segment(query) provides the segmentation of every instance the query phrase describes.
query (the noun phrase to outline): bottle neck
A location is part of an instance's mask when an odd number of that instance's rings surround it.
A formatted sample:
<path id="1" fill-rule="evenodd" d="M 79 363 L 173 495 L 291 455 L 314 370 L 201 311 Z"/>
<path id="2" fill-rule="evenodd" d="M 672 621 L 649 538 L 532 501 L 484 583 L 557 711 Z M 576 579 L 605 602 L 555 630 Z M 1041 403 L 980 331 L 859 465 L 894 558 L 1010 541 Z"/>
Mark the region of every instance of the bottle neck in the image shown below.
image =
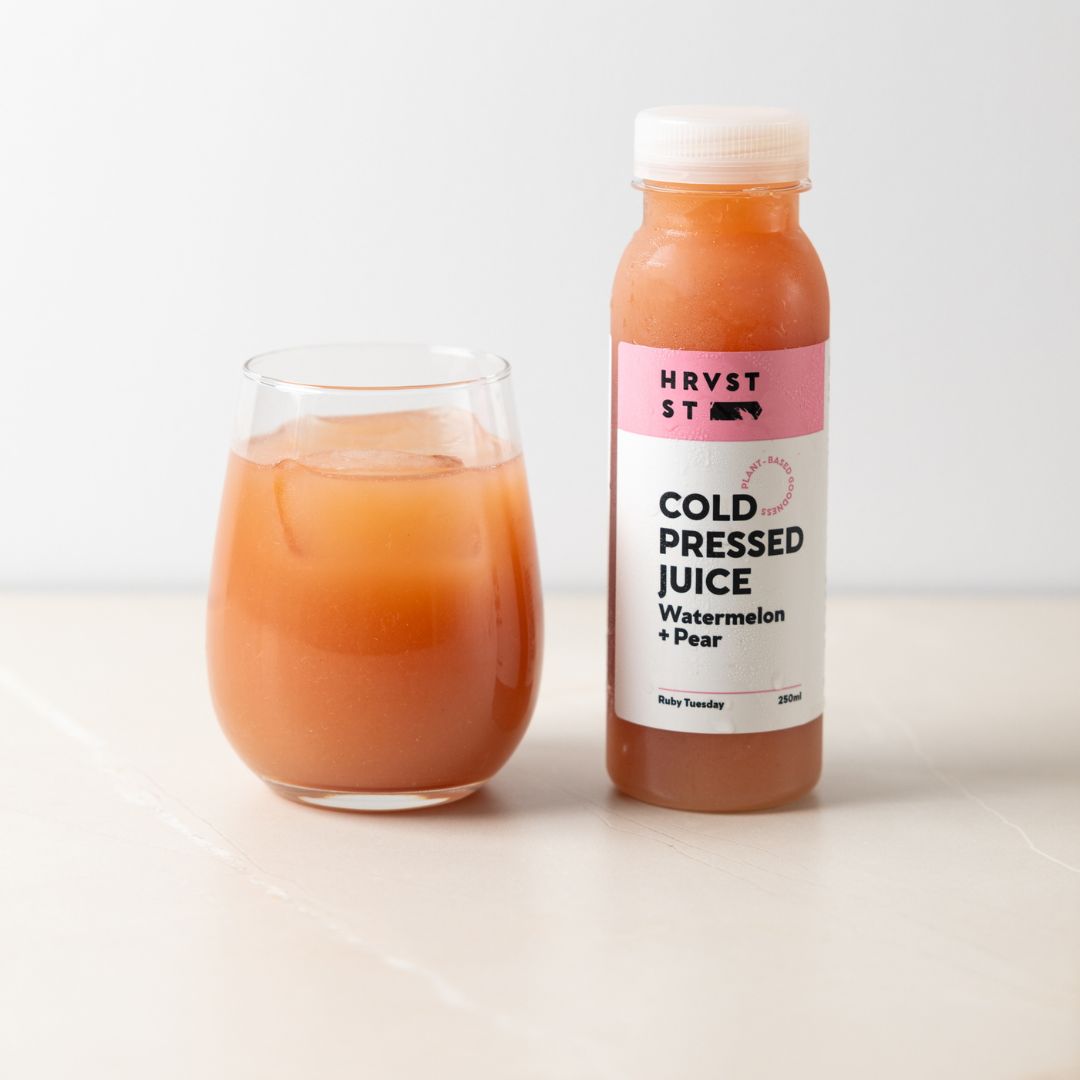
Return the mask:
<path id="1" fill-rule="evenodd" d="M 778 233 L 799 230 L 799 195 L 809 184 L 734 186 L 714 187 L 710 186 L 661 184 L 650 181 L 636 185 L 645 193 L 643 223 L 646 228 L 675 232 L 754 233 Z"/>

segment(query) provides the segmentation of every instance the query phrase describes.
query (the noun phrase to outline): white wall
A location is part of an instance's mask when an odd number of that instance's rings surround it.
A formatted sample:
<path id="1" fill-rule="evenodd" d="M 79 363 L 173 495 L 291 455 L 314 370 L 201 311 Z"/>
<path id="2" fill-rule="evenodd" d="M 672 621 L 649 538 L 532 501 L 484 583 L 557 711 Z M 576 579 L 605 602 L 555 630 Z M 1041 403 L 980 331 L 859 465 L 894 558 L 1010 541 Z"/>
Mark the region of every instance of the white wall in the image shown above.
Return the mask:
<path id="1" fill-rule="evenodd" d="M 1070 3 L 837 3 L 670 0 L 660 3 L 191 2 L 8 4 L 0 26 L 0 443 L 3 460 L 0 577 L 5 584 L 189 583 L 204 580 L 239 364 L 250 354 L 282 345 L 345 339 L 425 339 L 491 348 L 513 361 L 549 585 L 599 585 L 605 556 L 607 305 L 613 267 L 638 215 L 638 196 L 629 187 L 632 113 L 649 104 L 705 101 L 796 105 L 812 117 L 814 191 L 804 199 L 804 219 L 827 264 L 834 295 L 831 578 L 836 587 L 1049 587 L 1079 584 L 1076 411 L 1080 399 L 1079 198 L 1080 6 Z"/>

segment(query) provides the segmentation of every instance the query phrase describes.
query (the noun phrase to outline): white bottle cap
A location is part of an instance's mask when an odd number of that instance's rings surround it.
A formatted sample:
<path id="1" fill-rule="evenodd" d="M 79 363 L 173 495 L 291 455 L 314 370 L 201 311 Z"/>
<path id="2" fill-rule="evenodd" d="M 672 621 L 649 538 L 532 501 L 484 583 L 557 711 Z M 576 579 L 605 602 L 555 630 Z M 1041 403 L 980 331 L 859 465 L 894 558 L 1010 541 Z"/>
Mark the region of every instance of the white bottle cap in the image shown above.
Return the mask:
<path id="1" fill-rule="evenodd" d="M 635 121 L 634 174 L 637 179 L 676 183 L 713 185 L 800 182 L 809 176 L 809 133 L 806 118 L 788 109 L 764 107 L 672 106 L 651 108 L 638 113 Z"/>

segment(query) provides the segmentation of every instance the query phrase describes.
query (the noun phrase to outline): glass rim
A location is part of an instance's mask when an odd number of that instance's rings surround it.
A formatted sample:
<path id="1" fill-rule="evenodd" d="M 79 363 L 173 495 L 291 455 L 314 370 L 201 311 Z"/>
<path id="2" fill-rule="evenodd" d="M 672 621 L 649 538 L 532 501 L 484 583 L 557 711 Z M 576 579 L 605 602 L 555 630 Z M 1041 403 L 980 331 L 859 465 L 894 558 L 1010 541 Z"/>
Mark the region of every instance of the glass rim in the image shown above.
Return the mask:
<path id="1" fill-rule="evenodd" d="M 256 354 L 243 363 L 242 372 L 245 378 L 267 388 L 300 393 L 374 393 L 435 391 L 489 385 L 505 380 L 511 373 L 511 365 L 506 359 L 492 352 L 461 346 L 436 345 L 414 342 L 353 341 L 285 347 Z M 396 352 L 422 354 L 429 360 L 455 360 L 475 363 L 478 367 L 486 365 L 491 369 L 470 376 L 421 381 L 374 383 L 369 380 L 353 382 L 326 382 L 295 378 L 259 370 L 261 366 L 334 350 L 374 356 Z"/>

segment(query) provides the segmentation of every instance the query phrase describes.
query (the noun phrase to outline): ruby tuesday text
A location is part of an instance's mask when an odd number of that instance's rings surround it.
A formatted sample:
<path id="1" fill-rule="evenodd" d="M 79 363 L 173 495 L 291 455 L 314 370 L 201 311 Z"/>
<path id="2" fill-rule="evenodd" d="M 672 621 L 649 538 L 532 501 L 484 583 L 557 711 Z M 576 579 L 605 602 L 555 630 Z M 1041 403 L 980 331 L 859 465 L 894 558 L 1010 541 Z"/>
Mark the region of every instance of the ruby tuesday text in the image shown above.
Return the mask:
<path id="1" fill-rule="evenodd" d="M 798 552 L 803 545 L 803 530 L 798 526 L 779 527 L 770 529 L 703 529 L 684 526 L 684 521 L 735 522 L 751 521 L 758 513 L 757 499 L 745 492 L 724 496 L 720 493 L 685 493 L 666 491 L 659 497 L 659 510 L 665 520 L 679 524 L 661 525 L 659 532 L 659 552 L 662 558 L 701 560 L 737 559 L 781 556 Z M 705 595 L 751 595 L 751 567 L 680 565 L 661 561 L 658 596 L 662 598 L 671 593 Z"/>

